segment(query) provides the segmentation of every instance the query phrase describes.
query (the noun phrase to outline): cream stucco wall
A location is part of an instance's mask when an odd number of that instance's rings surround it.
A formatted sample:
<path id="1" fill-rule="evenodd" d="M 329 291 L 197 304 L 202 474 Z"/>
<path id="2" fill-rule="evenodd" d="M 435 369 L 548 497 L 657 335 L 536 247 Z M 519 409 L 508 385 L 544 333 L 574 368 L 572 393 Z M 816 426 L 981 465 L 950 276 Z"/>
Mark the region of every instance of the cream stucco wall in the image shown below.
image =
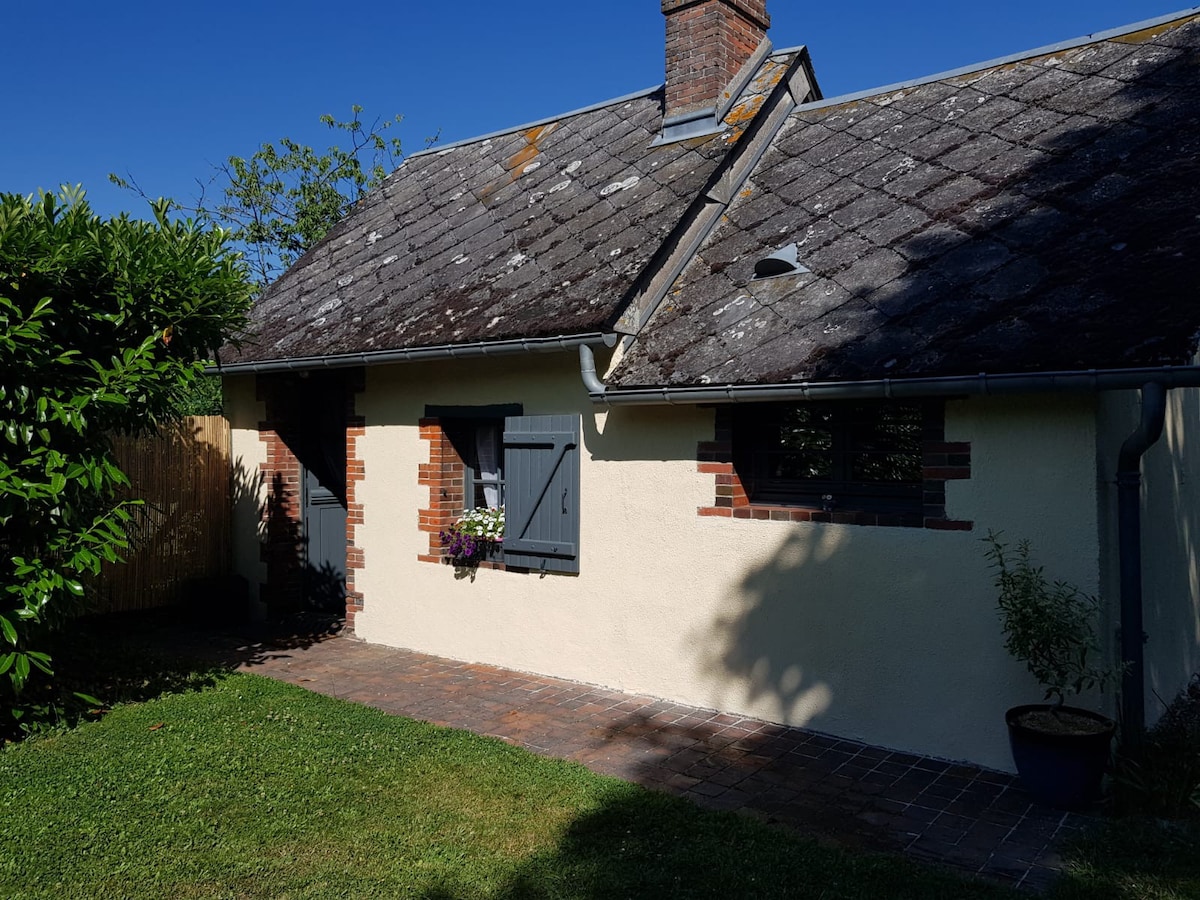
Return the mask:
<path id="1" fill-rule="evenodd" d="M 267 498 L 267 487 L 260 473 L 267 460 L 267 446 L 259 437 L 258 425 L 265 419 L 264 404 L 256 399 L 255 377 L 250 376 L 224 378 L 224 405 L 231 429 L 231 457 L 233 468 L 234 515 L 233 520 L 233 566 L 236 573 L 247 579 L 250 586 L 251 617 L 265 616 L 265 607 L 259 601 L 259 587 L 266 579 L 266 565 L 261 560 L 259 543 L 262 538 L 262 514 Z"/>
<path id="2" fill-rule="evenodd" d="M 1094 412 L 1092 398 L 971 399 L 947 405 L 947 439 L 972 441 L 972 479 L 948 484 L 949 514 L 976 522 L 973 533 L 700 518 L 695 510 L 713 503 L 713 477 L 696 472 L 696 444 L 712 438 L 713 411 L 691 407 L 595 408 L 580 385 L 576 360 L 566 355 L 372 367 L 357 408 L 368 424 L 359 445 L 366 475 L 358 490 L 366 515 L 356 537 L 366 562 L 356 584 L 366 600 L 355 629 L 366 640 L 585 681 L 812 728 L 893 747 L 1010 768 L 1002 712 L 1014 703 L 1040 699 L 1038 686 L 1004 652 L 979 538 L 990 528 L 1031 538 L 1055 574 L 1091 590 L 1098 588 Z M 452 568 L 417 561 L 429 538 L 417 528 L 417 510 L 428 505 L 428 489 L 417 484 L 418 465 L 428 461 L 428 442 L 419 439 L 417 423 L 427 404 L 474 405 L 517 402 L 527 414 L 578 412 L 582 419 L 582 572 L 571 576 L 480 570 L 474 579 L 457 579 Z M 250 379 L 230 379 L 228 393 L 234 428 L 234 454 L 248 474 L 248 497 L 263 499 L 255 469 L 266 457 L 254 428 L 264 415 Z M 238 529 L 238 568 L 254 582 L 263 578 L 249 501 Z"/>
<path id="3" fill-rule="evenodd" d="M 1142 475 L 1143 626 L 1148 639 L 1145 645 L 1146 713 L 1148 724 L 1156 721 L 1172 698 L 1200 668 L 1200 481 L 1200 389 L 1179 389 L 1168 392 L 1166 421 L 1161 439 L 1143 456 Z M 1119 619 L 1119 570 L 1117 550 L 1115 473 L 1119 448 L 1140 421 L 1139 392 L 1125 391 L 1102 395 L 1099 418 L 1099 452 L 1103 494 L 1102 513 L 1105 554 L 1104 578 L 1114 630 Z"/>

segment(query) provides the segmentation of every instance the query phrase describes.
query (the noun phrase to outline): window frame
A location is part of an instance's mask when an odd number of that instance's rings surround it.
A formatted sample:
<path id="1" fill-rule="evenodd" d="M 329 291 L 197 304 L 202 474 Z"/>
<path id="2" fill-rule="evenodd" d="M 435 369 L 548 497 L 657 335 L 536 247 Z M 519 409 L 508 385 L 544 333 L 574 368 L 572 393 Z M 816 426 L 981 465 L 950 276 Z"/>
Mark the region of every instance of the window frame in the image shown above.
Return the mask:
<path id="1" fill-rule="evenodd" d="M 734 409 L 732 437 L 732 461 L 750 504 L 900 516 L 921 515 L 924 506 L 923 445 L 932 427 L 940 428 L 940 406 L 920 401 L 852 400 L 754 404 Z M 795 424 L 785 421 L 790 412 L 806 409 L 815 420 L 810 427 L 813 432 L 828 432 L 830 446 L 806 451 L 830 462 L 832 471 L 829 478 L 792 478 L 771 474 L 771 461 L 787 454 L 780 447 L 782 430 Z M 878 435 L 883 413 L 900 409 L 911 410 L 914 417 L 910 449 L 884 448 L 861 442 L 868 433 Z M 866 457 L 908 453 L 912 477 L 901 482 L 854 478 L 854 461 Z"/>
<path id="2" fill-rule="evenodd" d="M 907 515 L 893 515 L 784 506 L 751 503 L 733 463 L 734 430 L 734 404 L 719 404 L 709 407 L 713 413 L 713 438 L 699 440 L 696 448 L 697 472 L 714 478 L 714 497 L 712 505 L 698 507 L 696 515 L 706 518 L 783 523 L 807 523 L 820 527 L 827 524 L 865 526 L 920 528 L 942 531 L 972 531 L 974 526 L 973 520 L 951 518 L 946 512 L 946 489 L 950 481 L 972 478 L 972 442 L 945 439 L 945 404 L 949 397 L 929 398 L 930 413 L 922 443 L 923 508 L 920 512 Z"/>
<path id="3" fill-rule="evenodd" d="M 503 442 L 504 418 L 496 419 L 489 417 L 449 419 L 446 429 L 447 436 L 458 452 L 463 464 L 463 513 L 479 508 L 503 508 L 505 504 L 505 496 L 507 481 L 505 474 Z M 491 428 L 495 436 L 496 464 L 497 477 L 493 479 L 484 478 L 478 456 L 478 435 L 481 428 Z M 484 500 L 476 502 L 478 489 L 492 483 L 497 487 L 498 503 L 493 507 Z"/>
<path id="4" fill-rule="evenodd" d="M 429 488 L 428 506 L 418 510 L 418 529 L 430 535 L 428 552 L 418 553 L 418 561 L 441 564 L 447 560 L 440 541 L 440 533 L 459 519 L 467 508 L 468 496 L 474 503 L 475 422 L 500 423 L 501 458 L 496 461 L 503 474 L 506 528 L 504 545 L 479 566 L 504 570 L 578 575 L 580 563 L 580 504 L 581 416 L 577 413 L 525 415 L 520 404 L 502 406 L 452 407 L 426 406 L 426 415 L 419 421 L 420 439 L 430 442 L 429 461 L 418 466 L 418 483 Z"/>
<path id="5" fill-rule="evenodd" d="M 424 420 L 437 420 L 443 432 L 457 453 L 463 469 L 462 514 L 478 507 L 474 503 L 476 486 L 484 480 L 476 473 L 479 468 L 477 445 L 477 429 L 485 425 L 495 429 L 499 496 L 499 506 L 503 509 L 507 482 L 505 474 L 503 436 L 505 419 L 510 416 L 521 416 L 524 410 L 521 403 L 473 406 L 446 406 L 426 405 Z"/>

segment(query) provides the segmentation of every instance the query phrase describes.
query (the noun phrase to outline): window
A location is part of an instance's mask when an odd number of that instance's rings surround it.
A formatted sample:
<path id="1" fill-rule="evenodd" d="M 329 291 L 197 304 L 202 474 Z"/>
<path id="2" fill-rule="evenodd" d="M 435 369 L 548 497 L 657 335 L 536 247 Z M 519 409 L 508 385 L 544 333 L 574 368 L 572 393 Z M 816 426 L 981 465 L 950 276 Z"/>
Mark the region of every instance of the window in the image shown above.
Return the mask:
<path id="1" fill-rule="evenodd" d="M 419 527 L 430 534 L 429 552 L 418 555 L 422 561 L 442 562 L 439 534 L 467 510 L 479 507 L 504 506 L 506 523 L 502 552 L 503 567 L 550 572 L 579 572 L 579 420 L 577 415 L 522 416 L 519 404 L 484 407 L 428 407 L 420 423 L 421 437 L 430 442 L 430 462 L 421 466 L 418 479 L 430 489 L 429 507 L 419 510 Z"/>
<path id="2" fill-rule="evenodd" d="M 831 512 L 843 510 L 890 514 L 922 513 L 923 503 L 923 445 L 929 409 L 921 403 L 847 402 L 757 405 L 738 408 L 734 413 L 733 456 L 735 468 L 751 504 L 797 505 Z"/>
<path id="3" fill-rule="evenodd" d="M 505 501 L 505 484 L 503 468 L 503 419 L 485 419 L 460 418 L 448 420 L 445 427 L 446 433 L 463 463 L 463 485 L 464 511 L 480 507 L 491 508 L 503 508 Z"/>

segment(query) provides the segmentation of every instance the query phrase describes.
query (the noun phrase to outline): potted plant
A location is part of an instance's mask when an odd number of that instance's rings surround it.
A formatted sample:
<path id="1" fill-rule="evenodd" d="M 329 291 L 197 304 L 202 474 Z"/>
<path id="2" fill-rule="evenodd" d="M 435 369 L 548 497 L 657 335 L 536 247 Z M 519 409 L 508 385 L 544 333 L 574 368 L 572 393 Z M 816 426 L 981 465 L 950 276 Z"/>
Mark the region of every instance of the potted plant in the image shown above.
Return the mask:
<path id="1" fill-rule="evenodd" d="M 439 536 L 447 556 L 456 567 L 475 567 L 502 544 L 505 522 L 503 507 L 497 508 L 479 507 L 466 512 L 450 527 L 441 531 Z"/>
<path id="2" fill-rule="evenodd" d="M 1045 689 L 1045 703 L 1013 707 L 1006 714 L 1013 759 L 1023 784 L 1036 798 L 1059 808 L 1082 808 L 1098 798 L 1116 723 L 1099 713 L 1065 704 L 1065 698 L 1093 688 L 1104 689 L 1120 672 L 1119 667 L 1105 667 L 1098 662 L 1101 650 L 1095 627 L 1099 606 L 1098 600 L 1065 581 L 1049 582 L 1042 567 L 1033 564 L 1031 542 L 1022 539 L 1013 552 L 993 531 L 984 539 L 999 595 L 997 604 L 1005 637 L 1005 648 L 1030 671 Z"/>

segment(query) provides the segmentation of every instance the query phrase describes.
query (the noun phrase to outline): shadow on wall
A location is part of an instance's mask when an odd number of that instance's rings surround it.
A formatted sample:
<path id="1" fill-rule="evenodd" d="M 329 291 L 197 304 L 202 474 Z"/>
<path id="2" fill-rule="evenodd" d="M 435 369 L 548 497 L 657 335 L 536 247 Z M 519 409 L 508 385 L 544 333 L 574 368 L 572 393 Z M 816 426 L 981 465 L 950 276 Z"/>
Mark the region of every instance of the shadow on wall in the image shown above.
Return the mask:
<path id="1" fill-rule="evenodd" d="M 603 410 L 603 416 L 595 415 L 592 410 L 585 410 L 582 420 L 584 446 L 592 459 L 606 461 L 680 461 L 695 462 L 698 442 L 713 440 L 713 411 L 696 407 L 673 407 L 664 414 L 664 409 L 652 406 L 595 407 L 596 412 Z"/>
<path id="2" fill-rule="evenodd" d="M 730 589 L 721 614 L 688 636 L 715 708 L 746 711 L 759 718 L 875 744 L 1004 767 L 1003 710 L 1012 704 L 1011 691 L 1023 676 L 1018 665 L 1007 656 L 986 579 L 986 564 L 975 535 L 948 535 L 919 529 L 794 527 L 764 530 L 763 539 L 775 543 Z"/>
<path id="3" fill-rule="evenodd" d="M 999 656 L 999 633 L 992 616 L 973 622 L 977 604 L 945 603 L 944 585 L 935 584 L 928 554 L 914 552 L 928 534 L 916 529 L 889 529 L 886 535 L 859 535 L 855 528 L 790 529 L 784 533 L 773 553 L 742 577 L 727 611 L 692 641 L 704 650 L 701 665 L 709 683 L 727 686 L 717 705 L 726 709 L 755 709 L 766 719 L 861 738 L 864 721 L 874 726 L 868 740 L 903 747 L 913 732 L 913 720 L 941 715 L 953 719 L 971 699 L 946 673 L 963 672 L 962 645 L 984 639 L 993 631 Z M 954 731 L 931 721 L 928 731 Z"/>
<path id="4" fill-rule="evenodd" d="M 265 542 L 263 552 L 267 567 L 267 583 L 262 590 L 267 616 L 272 619 L 281 619 L 298 613 L 309 612 L 345 616 L 346 574 L 328 562 L 316 564 L 309 561 L 308 543 L 298 511 L 302 500 L 297 491 L 288 489 L 280 473 L 274 473 L 264 515 L 261 519 Z"/>
<path id="5" fill-rule="evenodd" d="M 1145 559 L 1144 626 L 1149 638 L 1146 649 L 1148 685 L 1147 711 L 1152 721 L 1200 668 L 1200 562 L 1197 555 L 1200 526 L 1196 519 L 1200 493 L 1195 479 L 1200 449 L 1200 390 L 1175 390 L 1168 395 L 1167 420 L 1160 446 L 1153 448 L 1144 460 L 1145 496 L 1143 519 L 1143 552 Z"/>
<path id="6" fill-rule="evenodd" d="M 193 417 L 162 424 L 156 433 L 112 438 L 114 460 L 130 480 L 130 486 L 121 493 L 144 501 L 130 510 L 133 518 L 127 530 L 130 545 L 121 564 L 104 564 L 100 573 L 89 586 L 94 612 L 123 612 L 172 605 L 186 598 L 195 583 L 226 577 L 230 569 L 230 465 L 228 455 L 228 425 L 219 416 Z"/>
<path id="7" fill-rule="evenodd" d="M 842 567 L 834 555 L 847 552 L 852 539 L 845 529 L 790 529 L 768 561 L 748 572 L 742 579 L 732 609 L 718 618 L 693 642 L 706 650 L 702 668 L 713 682 L 730 685 L 718 708 L 758 706 L 765 700 L 778 711 L 774 719 L 804 726 L 828 712 L 833 700 L 833 687 L 827 677 L 845 646 L 844 639 L 862 616 L 853 614 L 863 592 L 853 591 L 854 596 L 840 596 L 830 582 L 843 585 L 847 582 L 828 570 Z"/>

